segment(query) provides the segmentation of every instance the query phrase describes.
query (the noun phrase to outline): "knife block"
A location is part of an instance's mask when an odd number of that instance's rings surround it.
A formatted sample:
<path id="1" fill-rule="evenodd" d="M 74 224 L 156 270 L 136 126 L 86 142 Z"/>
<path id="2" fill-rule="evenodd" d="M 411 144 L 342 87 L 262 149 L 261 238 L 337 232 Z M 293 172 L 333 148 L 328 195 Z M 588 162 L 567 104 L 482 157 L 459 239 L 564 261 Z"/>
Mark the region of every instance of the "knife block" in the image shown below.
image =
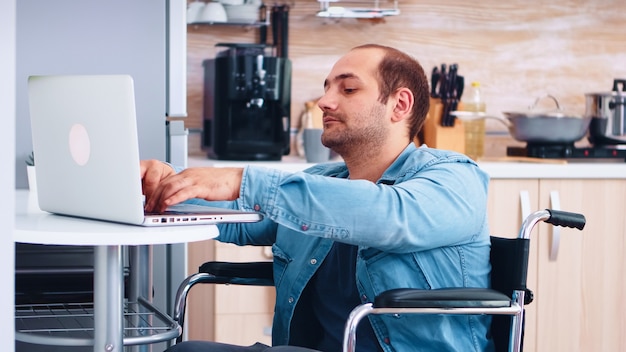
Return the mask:
<path id="1" fill-rule="evenodd" d="M 428 114 L 423 127 L 423 131 L 424 141 L 415 140 L 416 144 L 424 143 L 430 147 L 433 148 L 457 151 L 461 153 L 465 153 L 465 139 L 464 128 L 461 120 L 456 117 L 454 126 L 442 126 L 441 123 L 443 111 L 443 104 L 439 98 L 430 98 L 430 105 Z M 462 104 L 460 101 L 457 110 L 462 110 Z"/>

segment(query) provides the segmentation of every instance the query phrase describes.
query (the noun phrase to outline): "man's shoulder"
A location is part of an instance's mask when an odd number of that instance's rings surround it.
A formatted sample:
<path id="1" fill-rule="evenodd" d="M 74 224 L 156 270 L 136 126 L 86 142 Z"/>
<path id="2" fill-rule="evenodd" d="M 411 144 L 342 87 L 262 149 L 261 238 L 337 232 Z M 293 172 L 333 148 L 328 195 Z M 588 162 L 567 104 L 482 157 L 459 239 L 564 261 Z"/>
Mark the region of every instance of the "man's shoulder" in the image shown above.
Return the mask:
<path id="1" fill-rule="evenodd" d="M 483 173 L 475 162 L 470 158 L 463 154 L 454 151 L 432 148 L 423 145 L 419 147 L 409 147 L 387 171 L 384 176 L 384 178 L 397 180 L 411 178 L 415 177 L 423 172 L 432 171 L 439 171 L 447 169 L 453 171 L 452 173 L 445 171 L 446 176 L 455 175 L 463 178 L 469 174 L 481 174 Z"/>
<path id="2" fill-rule="evenodd" d="M 442 149 L 432 148 L 425 145 L 421 145 L 421 146 L 411 149 L 410 152 L 411 157 L 420 158 L 426 160 L 436 160 L 442 162 L 450 161 L 454 161 L 458 162 L 460 161 L 475 164 L 473 160 L 464 154 L 455 151 Z"/>
<path id="3" fill-rule="evenodd" d="M 304 170 L 304 172 L 309 174 L 326 176 L 335 177 L 347 177 L 348 171 L 345 163 L 341 161 L 335 162 L 329 162 L 317 164 Z"/>
<path id="4" fill-rule="evenodd" d="M 462 163 L 475 166 L 477 165 L 474 161 L 465 155 L 454 151 L 432 148 L 425 145 L 418 147 L 410 144 L 398 158 L 392 167 L 395 167 L 399 169 L 404 169 L 408 168 L 413 169 L 422 169 L 437 165 L 448 163 Z"/>

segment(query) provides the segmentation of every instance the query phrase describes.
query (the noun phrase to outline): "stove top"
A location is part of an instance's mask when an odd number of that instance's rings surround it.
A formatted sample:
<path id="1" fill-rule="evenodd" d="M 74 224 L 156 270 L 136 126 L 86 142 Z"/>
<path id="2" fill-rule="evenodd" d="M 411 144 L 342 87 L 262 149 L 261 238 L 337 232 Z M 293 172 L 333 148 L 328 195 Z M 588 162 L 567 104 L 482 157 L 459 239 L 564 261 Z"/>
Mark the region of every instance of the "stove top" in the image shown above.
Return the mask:
<path id="1" fill-rule="evenodd" d="M 527 144 L 527 147 L 507 147 L 507 156 L 520 156 L 542 158 L 565 159 L 610 159 L 626 161 L 626 145 L 622 146 L 601 146 L 577 147 L 572 144 Z"/>

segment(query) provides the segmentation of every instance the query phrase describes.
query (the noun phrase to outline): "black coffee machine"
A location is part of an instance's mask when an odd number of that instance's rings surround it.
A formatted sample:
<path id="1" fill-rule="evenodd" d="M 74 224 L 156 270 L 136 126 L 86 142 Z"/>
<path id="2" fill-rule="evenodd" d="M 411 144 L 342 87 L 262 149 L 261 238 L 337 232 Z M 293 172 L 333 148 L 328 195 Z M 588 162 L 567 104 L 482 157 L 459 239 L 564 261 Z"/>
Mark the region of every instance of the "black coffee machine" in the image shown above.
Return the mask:
<path id="1" fill-rule="evenodd" d="M 278 57 L 272 53 L 274 47 L 263 44 L 227 44 L 221 43 L 216 46 L 228 48 L 216 54 L 216 58 L 203 61 L 205 76 L 204 99 L 203 146 L 208 152 L 208 157 L 223 160 L 280 160 L 283 155 L 289 154 L 290 138 L 289 134 L 290 124 L 291 90 L 291 61 L 285 57 Z"/>

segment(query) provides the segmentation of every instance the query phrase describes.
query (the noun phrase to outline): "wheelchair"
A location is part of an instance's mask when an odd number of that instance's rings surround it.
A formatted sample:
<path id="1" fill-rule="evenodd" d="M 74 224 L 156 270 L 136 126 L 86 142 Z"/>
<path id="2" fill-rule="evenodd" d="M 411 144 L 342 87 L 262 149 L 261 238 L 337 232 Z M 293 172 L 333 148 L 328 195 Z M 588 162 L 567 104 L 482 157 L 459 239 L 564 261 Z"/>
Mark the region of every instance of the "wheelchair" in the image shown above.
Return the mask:
<path id="1" fill-rule="evenodd" d="M 344 329 L 343 352 L 354 352 L 356 344 L 356 329 L 360 321 L 369 314 L 453 314 L 492 315 L 491 334 L 497 352 L 509 351 L 518 352 L 523 350 L 524 318 L 524 306 L 532 302 L 534 293 L 526 287 L 531 232 L 536 224 L 541 221 L 557 226 L 564 226 L 582 230 L 586 222 L 584 215 L 575 213 L 547 209 L 534 212 L 524 219 L 517 238 L 490 237 L 491 243 L 490 262 L 492 267 L 491 278 L 491 288 L 446 288 L 430 290 L 399 288 L 386 291 L 377 296 L 373 302 L 362 304 L 354 308 L 349 316 Z M 184 320 L 187 297 L 191 288 L 197 283 L 228 284 L 265 286 L 273 286 L 272 262 L 258 262 L 233 263 L 225 262 L 208 262 L 201 265 L 198 273 L 190 275 L 180 285 L 176 296 L 173 319 L 184 329 Z M 177 339 L 177 343 L 182 341 L 182 333 Z"/>

